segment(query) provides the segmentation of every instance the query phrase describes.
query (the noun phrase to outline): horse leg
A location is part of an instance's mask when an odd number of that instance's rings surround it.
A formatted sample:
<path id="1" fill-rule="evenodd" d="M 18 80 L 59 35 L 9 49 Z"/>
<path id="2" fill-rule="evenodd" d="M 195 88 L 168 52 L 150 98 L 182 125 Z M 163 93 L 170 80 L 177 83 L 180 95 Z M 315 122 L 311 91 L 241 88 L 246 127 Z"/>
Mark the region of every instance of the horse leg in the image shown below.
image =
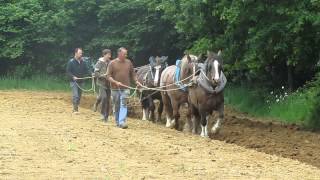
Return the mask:
<path id="1" fill-rule="evenodd" d="M 140 100 L 142 108 L 143 114 L 142 120 L 147 120 L 148 104 L 148 100 L 146 98 L 147 95 L 145 91 L 142 91 L 141 94 L 140 98 L 141 98 Z"/>
<path id="2" fill-rule="evenodd" d="M 155 109 L 155 105 L 151 96 L 149 99 L 149 119 L 153 121 L 154 123 L 155 115 L 154 113 Z"/>
<path id="3" fill-rule="evenodd" d="M 164 107 L 164 109 L 166 113 L 166 127 L 170 127 L 171 125 L 171 120 L 173 116 L 172 114 L 173 114 L 171 105 L 169 96 L 168 96 L 167 92 L 161 92 L 162 99 Z"/>
<path id="4" fill-rule="evenodd" d="M 148 109 L 147 108 L 143 108 L 143 116 L 142 120 L 146 121 L 148 118 L 147 119 L 148 115 Z"/>
<path id="5" fill-rule="evenodd" d="M 175 119 L 171 120 L 171 126 L 169 127 L 173 128 L 173 127 L 177 130 L 179 130 L 179 123 L 180 113 L 179 115 L 180 104 L 176 101 L 174 100 L 170 103 L 172 104 L 173 114 L 173 118 Z"/>
<path id="6" fill-rule="evenodd" d="M 206 116 L 208 115 L 204 112 L 200 112 L 201 120 L 201 136 L 204 137 L 208 137 L 208 133 L 207 128 L 209 116 Z"/>
<path id="7" fill-rule="evenodd" d="M 200 116 L 198 111 L 194 106 L 190 107 L 192 108 L 192 132 L 193 134 L 197 134 L 199 122 Z"/>
<path id="8" fill-rule="evenodd" d="M 147 120 L 148 114 L 148 104 L 147 100 L 144 100 L 141 102 L 142 104 L 143 115 L 142 120 Z"/>
<path id="9" fill-rule="evenodd" d="M 222 105 L 218 110 L 219 113 L 218 118 L 214 126 L 212 127 L 211 132 L 212 134 L 216 134 L 220 132 L 219 131 L 221 127 L 221 125 L 224 119 L 224 106 Z"/>
<path id="10" fill-rule="evenodd" d="M 183 129 L 183 131 L 188 132 L 192 131 L 191 130 L 191 126 L 192 122 L 191 121 L 191 117 L 193 118 L 194 116 L 192 112 L 192 105 L 189 104 L 188 107 L 187 111 L 187 115 L 186 117 L 187 119 Z"/>
<path id="11" fill-rule="evenodd" d="M 163 103 L 161 99 L 160 98 L 160 102 L 158 108 L 158 118 L 157 116 L 156 122 L 160 122 L 161 121 L 161 117 L 163 110 Z"/>

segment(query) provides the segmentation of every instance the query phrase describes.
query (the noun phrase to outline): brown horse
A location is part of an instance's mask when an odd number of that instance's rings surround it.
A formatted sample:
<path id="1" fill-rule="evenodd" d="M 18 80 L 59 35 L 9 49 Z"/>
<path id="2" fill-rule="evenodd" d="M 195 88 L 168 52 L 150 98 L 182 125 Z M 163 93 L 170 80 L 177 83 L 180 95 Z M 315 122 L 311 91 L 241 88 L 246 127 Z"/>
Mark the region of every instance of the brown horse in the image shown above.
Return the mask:
<path id="1" fill-rule="evenodd" d="M 145 86 L 151 88 L 159 87 L 160 81 L 160 77 L 162 72 L 167 66 L 167 62 L 168 56 L 156 57 L 151 56 L 149 59 L 150 64 L 140 67 L 138 71 L 137 72 L 138 81 Z M 148 120 L 150 119 L 154 121 L 155 119 L 154 110 L 155 112 L 155 107 L 154 100 L 159 100 L 158 113 L 158 115 L 156 121 L 160 121 L 161 120 L 161 116 L 163 109 L 163 105 L 161 95 L 159 91 L 151 90 L 143 90 L 140 92 L 140 100 L 143 112 L 143 115 L 142 120 Z"/>
<path id="2" fill-rule="evenodd" d="M 176 81 L 176 77 L 175 73 L 179 73 L 176 70 L 178 66 L 173 65 L 166 68 L 162 73 L 160 83 L 162 90 L 161 94 L 167 119 L 166 126 L 171 128 L 175 127 L 179 131 L 179 116 L 180 118 L 179 109 L 182 104 L 188 103 L 188 93 L 185 88 L 188 88 L 183 86 L 190 84 L 191 80 L 192 80 L 192 76 L 195 72 L 195 67 L 199 57 L 192 55 L 185 55 L 180 62 L 180 74 L 179 72 L 181 82 L 179 85 Z M 188 121 L 190 121 L 190 113 L 187 114 Z"/>
<path id="3" fill-rule="evenodd" d="M 206 61 L 204 64 L 205 67 L 198 77 L 197 80 L 197 84 L 189 88 L 189 106 L 191 113 L 193 125 L 192 126 L 192 132 L 196 134 L 200 118 L 201 128 L 201 137 L 208 137 L 208 133 L 207 128 L 209 117 L 214 111 L 218 111 L 219 115 L 217 120 L 215 124 L 211 129 L 211 133 L 216 134 L 220 129 L 224 116 L 224 97 L 223 90 L 225 86 L 227 81 L 222 71 L 222 60 L 220 50 L 218 54 L 208 52 L 208 56 Z"/>

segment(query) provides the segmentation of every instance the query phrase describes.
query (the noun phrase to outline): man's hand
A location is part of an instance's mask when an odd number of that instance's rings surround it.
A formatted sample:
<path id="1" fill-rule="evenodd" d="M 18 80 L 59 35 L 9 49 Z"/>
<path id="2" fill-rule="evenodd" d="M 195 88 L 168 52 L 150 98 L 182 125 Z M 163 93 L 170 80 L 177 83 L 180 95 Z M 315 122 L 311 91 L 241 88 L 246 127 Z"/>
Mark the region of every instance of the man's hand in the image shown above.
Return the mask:
<path id="1" fill-rule="evenodd" d="M 116 82 L 116 85 L 119 87 L 124 87 L 124 85 L 120 82 Z"/>
<path id="2" fill-rule="evenodd" d="M 72 77 L 74 81 L 78 80 L 78 77 L 74 76 Z"/>
<path id="3" fill-rule="evenodd" d="M 92 73 L 91 75 L 92 77 L 96 77 L 96 73 Z"/>
<path id="4" fill-rule="evenodd" d="M 138 88 L 142 87 L 143 85 L 138 81 L 136 81 L 136 84 Z"/>

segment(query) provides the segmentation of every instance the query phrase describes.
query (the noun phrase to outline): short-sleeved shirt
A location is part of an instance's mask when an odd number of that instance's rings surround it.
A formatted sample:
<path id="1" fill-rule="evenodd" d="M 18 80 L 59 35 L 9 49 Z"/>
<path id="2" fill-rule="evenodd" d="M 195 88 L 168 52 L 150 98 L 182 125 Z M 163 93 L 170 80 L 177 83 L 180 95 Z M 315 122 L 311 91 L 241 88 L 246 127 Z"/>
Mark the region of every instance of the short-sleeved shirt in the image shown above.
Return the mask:
<path id="1" fill-rule="evenodd" d="M 123 61 L 122 61 L 117 58 L 113 60 L 112 60 L 108 66 L 107 73 L 107 77 L 111 77 L 116 81 L 120 82 L 125 85 L 128 86 L 130 86 L 130 82 L 135 79 L 136 75 L 134 71 L 133 65 L 131 61 L 127 59 Z M 124 87 L 118 87 L 115 84 L 111 83 L 111 87 L 114 89 L 120 88 L 121 89 L 127 89 Z"/>

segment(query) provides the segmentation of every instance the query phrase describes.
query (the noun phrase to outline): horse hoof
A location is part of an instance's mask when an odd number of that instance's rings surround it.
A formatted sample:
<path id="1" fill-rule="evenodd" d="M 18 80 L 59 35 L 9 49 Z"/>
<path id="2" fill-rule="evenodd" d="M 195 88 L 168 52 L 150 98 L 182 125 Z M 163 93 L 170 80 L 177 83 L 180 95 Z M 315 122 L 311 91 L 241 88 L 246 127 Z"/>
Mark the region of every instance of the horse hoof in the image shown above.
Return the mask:
<path id="1" fill-rule="evenodd" d="M 221 128 L 212 128 L 211 133 L 215 135 L 219 133 L 220 129 Z"/>
<path id="2" fill-rule="evenodd" d="M 167 129 L 168 128 L 171 126 L 170 123 L 167 122 L 166 125 Z"/>
<path id="3" fill-rule="evenodd" d="M 183 127 L 183 132 L 189 133 L 190 131 L 190 129 L 184 128 Z"/>
<path id="4" fill-rule="evenodd" d="M 209 136 L 204 134 L 201 134 L 201 137 L 206 138 L 210 137 Z"/>
<path id="5" fill-rule="evenodd" d="M 175 126 L 175 121 L 171 121 L 169 128 L 170 126 L 170 128 L 174 128 Z"/>

